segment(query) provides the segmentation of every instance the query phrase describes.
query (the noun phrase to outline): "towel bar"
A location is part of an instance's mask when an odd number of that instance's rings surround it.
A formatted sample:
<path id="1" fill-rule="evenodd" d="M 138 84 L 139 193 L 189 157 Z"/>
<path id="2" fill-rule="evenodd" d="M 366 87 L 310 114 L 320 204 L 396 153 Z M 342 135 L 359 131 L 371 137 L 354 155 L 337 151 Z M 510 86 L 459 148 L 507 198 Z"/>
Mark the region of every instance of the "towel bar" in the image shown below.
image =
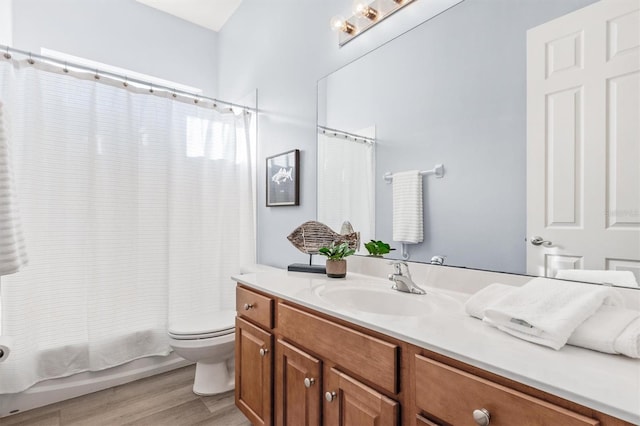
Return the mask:
<path id="1" fill-rule="evenodd" d="M 433 174 L 438 178 L 442 178 L 444 175 L 444 165 L 442 164 L 436 164 L 434 168 L 435 169 L 420 171 L 420 175 L 424 176 L 427 175 Z M 383 175 L 383 179 L 384 179 L 386 183 L 391 183 L 393 179 L 393 173 L 389 172 L 387 172 Z"/>

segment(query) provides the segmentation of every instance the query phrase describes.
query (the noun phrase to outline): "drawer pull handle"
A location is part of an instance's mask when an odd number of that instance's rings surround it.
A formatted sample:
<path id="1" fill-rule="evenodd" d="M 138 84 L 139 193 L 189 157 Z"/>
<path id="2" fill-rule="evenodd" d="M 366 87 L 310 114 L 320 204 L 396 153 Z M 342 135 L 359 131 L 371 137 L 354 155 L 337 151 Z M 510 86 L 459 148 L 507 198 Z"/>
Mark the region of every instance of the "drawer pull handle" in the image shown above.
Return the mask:
<path id="1" fill-rule="evenodd" d="M 253 308 L 254 306 L 253 304 L 249 303 L 245 303 L 243 307 L 245 308 L 243 309 L 247 311 Z"/>
<path id="2" fill-rule="evenodd" d="M 261 348 L 259 351 L 260 356 L 264 357 L 268 352 L 269 350 L 265 348 Z"/>
<path id="3" fill-rule="evenodd" d="M 336 396 L 336 392 L 326 392 L 325 394 L 325 398 L 328 402 L 332 402 L 335 398 Z"/>
<path id="4" fill-rule="evenodd" d="M 305 378 L 304 380 L 304 384 L 306 388 L 310 388 L 315 382 L 315 379 L 313 378 Z"/>
<path id="5" fill-rule="evenodd" d="M 476 423 L 480 426 L 488 426 L 490 423 L 490 419 L 491 417 L 489 411 L 484 408 L 480 408 L 482 409 L 477 409 L 473 411 L 473 417 Z"/>

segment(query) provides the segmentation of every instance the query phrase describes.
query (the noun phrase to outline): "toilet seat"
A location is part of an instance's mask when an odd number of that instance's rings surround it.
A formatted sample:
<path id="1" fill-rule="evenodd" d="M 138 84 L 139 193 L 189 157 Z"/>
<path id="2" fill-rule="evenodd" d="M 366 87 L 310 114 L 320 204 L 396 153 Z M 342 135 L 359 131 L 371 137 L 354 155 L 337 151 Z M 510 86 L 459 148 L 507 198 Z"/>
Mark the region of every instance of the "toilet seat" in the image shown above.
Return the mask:
<path id="1" fill-rule="evenodd" d="M 205 339 L 223 336 L 231 334 L 235 332 L 234 324 L 235 320 L 235 311 L 229 310 L 223 311 L 213 312 L 184 319 L 170 324 L 168 331 L 170 337 L 177 340 L 188 340 Z"/>

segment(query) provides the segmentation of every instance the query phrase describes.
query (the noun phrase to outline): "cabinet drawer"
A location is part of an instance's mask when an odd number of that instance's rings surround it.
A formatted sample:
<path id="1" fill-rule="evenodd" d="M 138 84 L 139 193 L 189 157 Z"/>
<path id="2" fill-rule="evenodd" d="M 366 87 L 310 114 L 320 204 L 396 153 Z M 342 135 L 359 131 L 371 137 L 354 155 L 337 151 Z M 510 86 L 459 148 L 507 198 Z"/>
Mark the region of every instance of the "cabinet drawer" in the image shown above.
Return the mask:
<path id="1" fill-rule="evenodd" d="M 416 418 L 416 422 L 417 426 L 440 426 L 435 423 L 423 417 L 424 416 L 417 415 Z"/>
<path id="2" fill-rule="evenodd" d="M 279 304 L 278 311 L 278 328 L 285 331 L 286 337 L 323 358 L 330 359 L 345 369 L 369 381 L 383 389 L 393 393 L 398 393 L 398 346 L 343 326 L 284 304 Z"/>
<path id="3" fill-rule="evenodd" d="M 245 288 L 237 286 L 236 291 L 236 309 L 239 316 L 249 319 L 269 329 L 273 328 L 273 299 L 262 295 Z"/>
<path id="4" fill-rule="evenodd" d="M 595 426 L 600 424 L 597 420 L 589 418 L 552 404 L 430 359 L 417 355 L 415 359 L 416 370 L 416 404 L 419 409 L 448 424 L 459 425 L 476 425 L 473 415 L 474 410 L 485 409 L 490 413 L 492 426 L 534 425 Z"/>

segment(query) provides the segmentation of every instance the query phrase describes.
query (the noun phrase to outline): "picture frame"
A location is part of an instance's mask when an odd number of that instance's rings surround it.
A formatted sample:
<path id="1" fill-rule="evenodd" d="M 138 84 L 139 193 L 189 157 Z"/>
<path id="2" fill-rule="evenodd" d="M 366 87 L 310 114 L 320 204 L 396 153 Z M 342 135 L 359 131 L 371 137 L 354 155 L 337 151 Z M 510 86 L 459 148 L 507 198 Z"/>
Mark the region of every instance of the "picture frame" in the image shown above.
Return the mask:
<path id="1" fill-rule="evenodd" d="M 266 158 L 266 207 L 292 206 L 299 206 L 299 163 L 300 153 L 298 149 L 296 149 L 271 156 Z"/>

